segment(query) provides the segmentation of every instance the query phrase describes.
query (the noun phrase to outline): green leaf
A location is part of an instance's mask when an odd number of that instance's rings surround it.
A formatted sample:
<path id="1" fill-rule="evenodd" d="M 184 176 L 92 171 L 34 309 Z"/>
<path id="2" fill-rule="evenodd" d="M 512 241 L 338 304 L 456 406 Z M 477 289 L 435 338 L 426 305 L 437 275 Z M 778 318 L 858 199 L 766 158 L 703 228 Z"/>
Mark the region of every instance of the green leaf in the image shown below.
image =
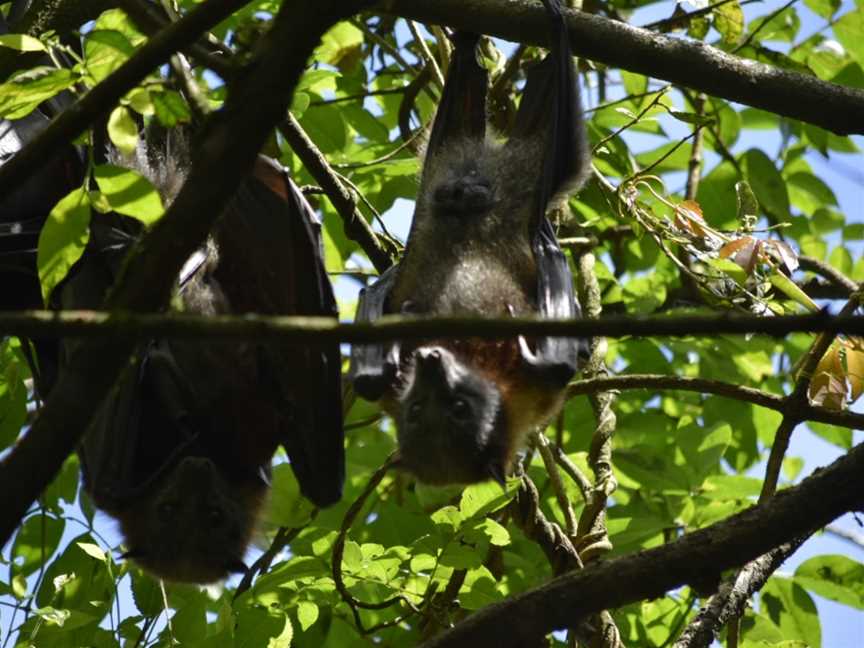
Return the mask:
<path id="1" fill-rule="evenodd" d="M 794 580 L 802 586 L 816 594 L 828 599 L 864 611 L 864 564 L 842 555 L 824 555 L 811 558 L 799 565 L 795 572 Z"/>
<path id="2" fill-rule="evenodd" d="M 786 182 L 769 157 L 760 149 L 750 149 L 744 155 L 743 159 L 746 170 L 746 179 L 765 211 L 775 217 L 783 219 L 790 217 L 790 205 Z"/>
<path id="3" fill-rule="evenodd" d="M 499 484 L 489 481 L 471 485 L 464 489 L 460 502 L 459 508 L 462 518 L 466 520 L 484 516 L 505 506 L 515 495 L 519 486 L 519 479 L 508 480 L 506 491 Z"/>
<path id="4" fill-rule="evenodd" d="M 297 616 L 302 630 L 305 631 L 315 623 L 319 615 L 319 609 L 317 605 L 310 601 L 299 601 L 297 608 Z"/>
<path id="5" fill-rule="evenodd" d="M 343 569 L 358 573 L 363 567 L 364 560 L 361 548 L 355 541 L 347 540 L 345 543 L 343 555 Z"/>
<path id="6" fill-rule="evenodd" d="M 490 543 L 497 546 L 505 546 L 510 544 L 511 540 L 510 534 L 506 528 L 491 518 L 486 518 L 481 523 L 481 528 L 488 538 Z"/>
<path id="7" fill-rule="evenodd" d="M 770 280 L 771 284 L 781 292 L 791 299 L 812 312 L 817 312 L 820 310 L 818 305 L 802 290 L 784 274 L 778 271 L 771 273 Z"/>
<path id="8" fill-rule="evenodd" d="M 774 576 L 768 582 L 761 594 L 761 600 L 771 619 L 781 630 L 784 639 L 800 640 L 805 642 L 812 648 L 821 648 L 821 631 L 817 609 L 811 597 L 800 585 L 789 579 Z"/>
<path id="9" fill-rule="evenodd" d="M 830 265 L 845 275 L 851 274 L 854 262 L 851 254 L 845 246 L 840 245 L 833 248 L 829 256 L 828 261 Z"/>
<path id="10" fill-rule="evenodd" d="M 81 256 L 89 239 L 90 206 L 89 193 L 82 188 L 76 188 L 59 201 L 51 211 L 40 233 L 38 245 L 37 263 L 43 298 L 48 304 L 51 292 L 66 276 L 70 268 Z"/>
<path id="11" fill-rule="evenodd" d="M 363 43 L 363 32 L 355 26 L 346 22 L 341 22 L 327 32 L 322 38 L 321 45 L 315 50 L 314 60 L 337 66 L 343 59 L 357 49 Z"/>
<path id="12" fill-rule="evenodd" d="M 163 215 L 164 211 L 161 197 L 150 181 L 135 171 L 110 164 L 98 165 L 94 168 L 94 174 L 97 184 L 113 210 L 121 214 L 133 217 L 149 227 Z"/>
<path id="13" fill-rule="evenodd" d="M 0 46 L 9 48 L 24 52 L 47 51 L 43 43 L 37 39 L 31 36 L 23 34 L 5 34 L 0 36 Z"/>
<path id="14" fill-rule="evenodd" d="M 740 41 L 744 26 L 744 15 L 739 2 L 735 1 L 715 6 L 712 11 L 714 18 L 714 26 L 721 35 L 724 44 L 731 45 L 735 45 Z"/>
<path id="15" fill-rule="evenodd" d="M 709 474 L 719 471 L 719 462 L 731 440 L 732 434 L 731 426 L 726 423 L 718 423 L 709 428 L 704 428 L 696 424 L 687 425 L 677 431 L 677 437 L 679 447 L 685 458 L 684 468 L 693 478 L 692 486 L 697 487 L 701 485 Z"/>
<path id="16" fill-rule="evenodd" d="M 36 514 L 26 518 L 17 533 L 12 546 L 12 575 L 28 576 L 38 570 L 56 551 L 65 528 L 65 519 L 42 514 Z"/>
<path id="17" fill-rule="evenodd" d="M 97 560 L 104 562 L 106 559 L 106 554 L 97 544 L 82 542 L 77 543 L 78 547 L 88 555 Z"/>
<path id="18" fill-rule="evenodd" d="M 73 85 L 77 81 L 77 77 L 69 70 L 49 67 L 37 67 L 18 74 L 8 81 L 0 85 L 0 116 L 9 119 L 19 119 L 29 114 L 40 104 Z"/>
<path id="19" fill-rule="evenodd" d="M 822 18 L 829 19 L 834 15 L 841 5 L 841 0 L 805 0 L 804 4 L 816 14 Z"/>
<path id="20" fill-rule="evenodd" d="M 268 640 L 267 648 L 290 648 L 293 640 L 293 627 L 291 623 L 290 618 L 286 615 L 283 629 L 278 636 L 272 637 Z"/>
<path id="21" fill-rule="evenodd" d="M 128 60 L 135 53 L 135 47 L 124 34 L 114 30 L 105 30 L 96 28 L 88 33 L 85 43 L 85 61 L 86 69 L 96 83 L 101 82 Z"/>
<path id="22" fill-rule="evenodd" d="M 497 588 L 495 579 L 490 571 L 484 565 L 471 570 L 467 573 L 459 595 L 459 600 L 463 608 L 467 610 L 477 610 L 504 599 L 502 594 Z"/>
<path id="23" fill-rule="evenodd" d="M 24 381 L 30 375 L 23 358 L 18 351 L 17 345 L 13 347 L 12 343 L 8 341 L 0 341 L 0 450 L 4 449 L 15 441 L 27 419 L 27 409 L 28 391 Z"/>
<path id="24" fill-rule="evenodd" d="M 149 617 L 154 617 L 161 613 L 163 609 L 163 602 L 160 588 L 158 583 L 154 578 L 137 568 L 131 569 L 131 589 L 135 605 L 142 614 Z"/>
<path id="25" fill-rule="evenodd" d="M 191 118 L 191 113 L 186 102 L 180 94 L 174 91 L 155 91 L 150 93 L 150 97 L 155 114 L 160 124 L 166 128 L 173 128 L 181 123 L 188 123 Z"/>
<path id="26" fill-rule="evenodd" d="M 710 475 L 703 484 L 703 496 L 713 499 L 723 500 L 727 499 L 744 500 L 757 498 L 761 491 L 762 481 L 756 478 L 739 475 Z"/>
<path id="27" fill-rule="evenodd" d="M 833 26 L 834 33 L 838 40 L 855 60 L 859 65 L 864 66 L 864 11 L 858 7 L 841 16 Z"/>
<path id="28" fill-rule="evenodd" d="M 836 210 L 824 207 L 814 211 L 811 220 L 811 229 L 818 234 L 831 232 L 843 228 L 845 224 L 845 218 L 843 214 Z M 864 238 L 864 224 L 860 224 L 862 231 L 862 238 Z M 844 231 L 844 238 L 849 238 L 845 236 L 847 227 Z M 854 225 L 850 225 L 849 228 L 854 227 Z"/>
<path id="29" fill-rule="evenodd" d="M 299 483 L 289 463 L 281 463 L 273 467 L 271 496 L 269 501 L 268 514 L 268 521 L 275 526 L 291 528 L 297 528 L 306 525 L 312 518 L 312 513 L 315 508 L 313 504 L 300 493 Z"/>
<path id="30" fill-rule="evenodd" d="M 205 636 L 207 627 L 206 610 L 206 597 L 200 594 L 180 607 L 172 618 L 172 624 L 174 636 L 182 644 L 192 644 Z"/>
<path id="31" fill-rule="evenodd" d="M 826 441 L 843 449 L 848 450 L 852 448 L 853 435 L 851 430 L 847 428 L 814 422 L 807 423 L 812 432 Z"/>
<path id="32" fill-rule="evenodd" d="M 107 128 L 110 139 L 120 152 L 126 155 L 132 155 L 136 150 L 138 142 L 138 128 L 128 109 L 122 106 L 118 106 L 111 113 L 109 117 Z"/>

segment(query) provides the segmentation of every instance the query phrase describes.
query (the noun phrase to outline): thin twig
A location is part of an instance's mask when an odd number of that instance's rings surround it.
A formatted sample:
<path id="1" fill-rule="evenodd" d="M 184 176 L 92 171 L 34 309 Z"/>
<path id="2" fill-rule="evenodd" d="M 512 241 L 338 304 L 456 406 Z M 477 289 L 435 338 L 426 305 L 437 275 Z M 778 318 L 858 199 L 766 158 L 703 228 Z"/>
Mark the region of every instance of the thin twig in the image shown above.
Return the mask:
<path id="1" fill-rule="evenodd" d="M 344 582 L 342 571 L 342 562 L 347 535 L 351 527 L 364 506 L 366 501 L 385 477 L 386 473 L 398 462 L 398 453 L 393 453 L 385 461 L 372 475 L 361 493 L 348 509 L 343 519 L 341 527 L 333 546 L 332 559 L 332 574 L 336 588 L 342 598 L 351 608 L 357 628 L 365 634 L 370 631 L 363 626 L 359 613 L 359 608 L 377 610 L 389 607 L 401 602 L 409 604 L 413 608 L 409 601 L 402 595 L 395 596 L 382 602 L 370 603 L 356 599 L 350 592 Z"/>
<path id="2" fill-rule="evenodd" d="M 437 62 L 428 47 L 424 39 L 420 33 L 416 22 L 412 20 L 407 20 L 409 28 L 420 50 L 420 55 L 431 72 L 433 78 L 440 89 L 444 87 L 445 80 L 441 70 Z"/>
<path id="3" fill-rule="evenodd" d="M 667 390 L 689 391 L 705 394 L 712 394 L 753 404 L 783 413 L 789 407 L 785 397 L 749 387 L 709 379 L 657 374 L 624 374 L 619 376 L 601 377 L 571 382 L 568 388 L 568 396 L 593 393 L 594 391 L 612 389 L 622 390 L 631 389 Z M 864 429 L 864 414 L 846 411 L 839 411 L 809 404 L 794 407 L 807 420 L 837 425 L 854 429 Z"/>

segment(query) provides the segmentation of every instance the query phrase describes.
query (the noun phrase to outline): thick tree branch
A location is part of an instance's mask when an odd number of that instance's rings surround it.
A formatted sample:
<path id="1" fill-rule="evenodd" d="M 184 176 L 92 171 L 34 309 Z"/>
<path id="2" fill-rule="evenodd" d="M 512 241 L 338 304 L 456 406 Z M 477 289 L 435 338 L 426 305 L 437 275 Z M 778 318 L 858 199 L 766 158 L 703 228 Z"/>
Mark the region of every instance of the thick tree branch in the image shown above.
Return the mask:
<path id="1" fill-rule="evenodd" d="M 447 648 L 459 646 L 506 648 L 520 646 L 524 640 L 544 632 L 571 626 L 589 614 L 635 601 L 654 598 L 682 584 L 704 582 L 706 578 L 751 560 L 795 539 L 813 532 L 845 512 L 864 508 L 864 445 L 859 445 L 827 468 L 817 472 L 797 486 L 783 491 L 767 502 L 706 528 L 690 533 L 667 545 L 593 565 L 557 578 L 548 583 L 500 603 L 486 607 L 439 637 L 425 644 L 425 648 Z"/>
<path id="2" fill-rule="evenodd" d="M 675 648 L 707 648 L 712 642 L 716 633 L 723 624 L 730 623 L 730 635 L 738 629 L 739 619 L 750 596 L 762 587 L 776 568 L 806 539 L 806 535 L 795 539 L 748 563 L 735 576 L 724 581 L 706 606 L 688 626 L 677 643 Z M 782 400 L 783 418 L 775 434 L 766 468 L 766 474 L 758 501 L 761 506 L 773 497 L 778 483 L 780 471 L 793 431 L 805 418 L 803 410 L 811 407 L 807 394 L 812 375 L 818 363 L 833 341 L 834 335 L 821 332 L 806 353 L 792 392 Z M 860 303 L 860 292 L 854 292 L 840 314 L 853 314 Z M 850 289 L 856 285 L 847 279 Z M 843 283 L 844 278 L 841 274 L 838 282 Z"/>
<path id="3" fill-rule="evenodd" d="M 400 315 L 387 315 L 373 322 L 338 323 L 328 318 L 293 316 L 204 316 L 175 313 L 164 315 L 131 312 L 134 301 L 115 312 L 89 311 L 48 311 L 0 312 L 0 335 L 17 335 L 29 337 L 125 338 L 170 337 L 178 338 L 277 339 L 283 342 L 312 344 L 338 341 L 352 343 L 376 343 L 395 339 L 416 340 L 420 339 L 474 337 L 485 339 L 501 339 L 519 335 L 587 338 L 601 335 L 612 338 L 645 337 L 677 337 L 757 333 L 779 337 L 795 332 L 823 332 L 864 335 L 864 315 L 832 315 L 826 312 L 787 316 L 765 317 L 740 314 L 663 316 L 608 316 L 597 320 L 575 319 L 437 317 L 415 317 Z M 146 291 L 148 283 L 145 277 L 138 277 L 139 289 Z M 168 257 L 172 263 L 180 256 L 174 249 Z"/>
<path id="4" fill-rule="evenodd" d="M 364 6 L 364 0 L 319 0 L 314 12 L 304 11 L 305 5 L 301 0 L 284 3 L 245 71 L 230 88 L 226 104 L 209 122 L 185 184 L 169 210 L 131 254 L 107 303 L 109 308 L 125 311 L 154 311 L 166 303 L 183 262 L 194 249 L 202 244 L 210 229 L 254 161 L 274 125 L 284 118 L 296 85 L 310 55 L 324 33 L 333 23 Z M 81 345 L 67 369 L 63 371 L 49 399 L 34 424 L 0 464 L 0 492 L 4 493 L 4 506 L 0 518 L 0 544 L 5 544 L 29 505 L 48 484 L 85 431 L 93 414 L 115 382 L 133 347 L 133 340 L 112 338 Z M 187 38 L 202 31 L 230 5 L 236 11 L 238 2 L 216 2 L 210 0 L 161 33 L 153 42 L 169 33 L 179 40 L 177 26 L 185 24 Z M 168 54 L 178 47 L 162 43 Z M 143 71 L 144 65 L 140 59 L 134 69 Z M 110 79 L 123 74 L 123 66 Z"/>
<path id="5" fill-rule="evenodd" d="M 708 648 L 713 641 L 717 632 L 730 620 L 741 615 L 751 596 L 762 588 L 770 577 L 782 564 L 803 542 L 808 536 L 802 536 L 780 546 L 752 561 L 733 578 L 722 583 L 717 593 L 688 626 L 676 642 L 673 648 Z"/>
<path id="6" fill-rule="evenodd" d="M 822 81 L 816 78 L 733 56 L 703 43 L 668 36 L 582 12 L 568 11 L 567 17 L 574 54 L 610 65 L 689 87 L 713 95 L 814 124 L 838 134 L 864 133 L 864 91 Z M 517 42 L 544 44 L 549 35 L 548 22 L 540 3 L 519 0 L 382 0 L 381 7 L 386 12 L 427 23 L 445 24 L 455 28 L 487 34 Z"/>

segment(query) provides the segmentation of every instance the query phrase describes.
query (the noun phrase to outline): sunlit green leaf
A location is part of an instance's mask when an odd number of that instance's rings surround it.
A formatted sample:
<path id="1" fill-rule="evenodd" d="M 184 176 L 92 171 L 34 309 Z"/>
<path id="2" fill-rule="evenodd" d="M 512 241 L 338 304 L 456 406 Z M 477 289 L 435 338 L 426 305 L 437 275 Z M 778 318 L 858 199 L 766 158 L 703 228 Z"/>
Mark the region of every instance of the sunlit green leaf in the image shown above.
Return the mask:
<path id="1" fill-rule="evenodd" d="M 114 211 L 137 219 L 146 225 L 150 225 L 160 218 L 164 212 L 163 204 L 158 192 L 151 182 L 135 171 L 109 164 L 95 166 L 94 176 L 101 191 Z"/>
<path id="2" fill-rule="evenodd" d="M 43 298 L 48 303 L 51 292 L 66 276 L 69 270 L 82 254 L 89 238 L 90 206 L 88 193 L 82 188 L 77 188 L 61 199 L 51 212 L 41 231 L 39 239 L 37 262 Z"/>

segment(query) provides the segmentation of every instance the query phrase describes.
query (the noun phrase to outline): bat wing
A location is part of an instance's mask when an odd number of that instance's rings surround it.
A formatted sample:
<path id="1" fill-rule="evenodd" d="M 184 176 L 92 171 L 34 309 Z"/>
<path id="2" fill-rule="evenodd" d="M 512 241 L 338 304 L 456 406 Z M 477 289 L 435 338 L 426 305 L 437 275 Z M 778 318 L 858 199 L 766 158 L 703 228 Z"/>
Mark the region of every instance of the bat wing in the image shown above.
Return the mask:
<path id="1" fill-rule="evenodd" d="M 448 71 L 447 78 L 427 146 L 426 153 L 427 158 L 434 157 L 441 151 L 445 151 L 454 142 L 462 142 L 468 139 L 483 140 L 486 132 L 486 99 L 488 84 L 488 71 L 477 62 L 477 47 L 479 35 L 467 32 L 457 32 L 453 38 L 455 47 Z"/>
<path id="2" fill-rule="evenodd" d="M 338 317 L 336 301 L 325 269 L 319 223 L 313 210 L 282 166 L 260 157 L 253 177 L 244 182 L 224 213 L 216 235 L 219 252 L 218 268 L 214 272 L 233 312 Z M 259 344 L 259 370 L 263 386 L 282 408 L 279 439 L 286 449 L 303 494 L 318 505 L 325 506 L 339 501 L 344 480 L 344 437 L 342 425 L 341 355 L 338 343 L 311 346 Z"/>
<path id="3" fill-rule="evenodd" d="M 373 401 L 380 399 L 396 379 L 399 366 L 399 342 L 393 342 L 385 344 L 352 345 L 349 375 L 356 392 L 365 399 Z M 355 321 L 362 322 L 375 321 L 384 314 L 387 301 L 397 276 L 398 266 L 393 266 L 383 273 L 376 282 L 361 291 Z"/>
<path id="4" fill-rule="evenodd" d="M 520 146 L 522 142 L 540 139 L 543 143 L 542 171 L 535 189 L 533 249 L 538 270 L 538 309 L 542 317 L 555 318 L 579 317 L 580 312 L 573 289 L 572 274 L 545 213 L 548 205 L 554 197 L 581 183 L 588 166 L 587 147 L 582 123 L 579 87 L 570 47 L 569 37 L 558 0 L 543 0 L 552 26 L 550 54 L 529 73 L 513 132 L 507 146 Z M 563 338 L 541 338 L 534 353 L 522 349 L 528 365 L 556 384 L 566 384 L 578 367 L 579 340 Z"/>
<path id="5" fill-rule="evenodd" d="M 538 273 L 538 310 L 543 318 L 576 318 L 581 314 L 574 292 L 572 275 L 567 260 L 558 243 L 549 221 L 544 217 L 533 244 Z M 523 347 L 523 357 L 531 370 L 536 372 L 544 379 L 556 385 L 565 385 L 573 376 L 578 368 L 579 340 L 571 338 L 544 337 L 538 339 L 536 351 L 532 353 Z"/>
<path id="6" fill-rule="evenodd" d="M 147 345 L 125 371 L 93 421 L 78 450 L 85 487 L 99 507 L 116 514 L 140 497 L 150 492 L 153 486 L 199 440 L 191 422 L 190 408 L 196 400 L 190 393 L 189 380 L 177 365 L 166 344 L 154 341 Z"/>
<path id="7" fill-rule="evenodd" d="M 540 138 L 543 142 L 542 171 L 536 188 L 535 227 L 540 228 L 547 206 L 553 197 L 581 183 L 588 168 L 588 151 L 581 115 L 581 101 L 577 76 L 572 57 L 568 32 L 558 0 L 543 0 L 551 22 L 550 52 L 543 61 L 529 72 L 525 88 L 508 146 L 521 146 L 522 142 Z"/>

